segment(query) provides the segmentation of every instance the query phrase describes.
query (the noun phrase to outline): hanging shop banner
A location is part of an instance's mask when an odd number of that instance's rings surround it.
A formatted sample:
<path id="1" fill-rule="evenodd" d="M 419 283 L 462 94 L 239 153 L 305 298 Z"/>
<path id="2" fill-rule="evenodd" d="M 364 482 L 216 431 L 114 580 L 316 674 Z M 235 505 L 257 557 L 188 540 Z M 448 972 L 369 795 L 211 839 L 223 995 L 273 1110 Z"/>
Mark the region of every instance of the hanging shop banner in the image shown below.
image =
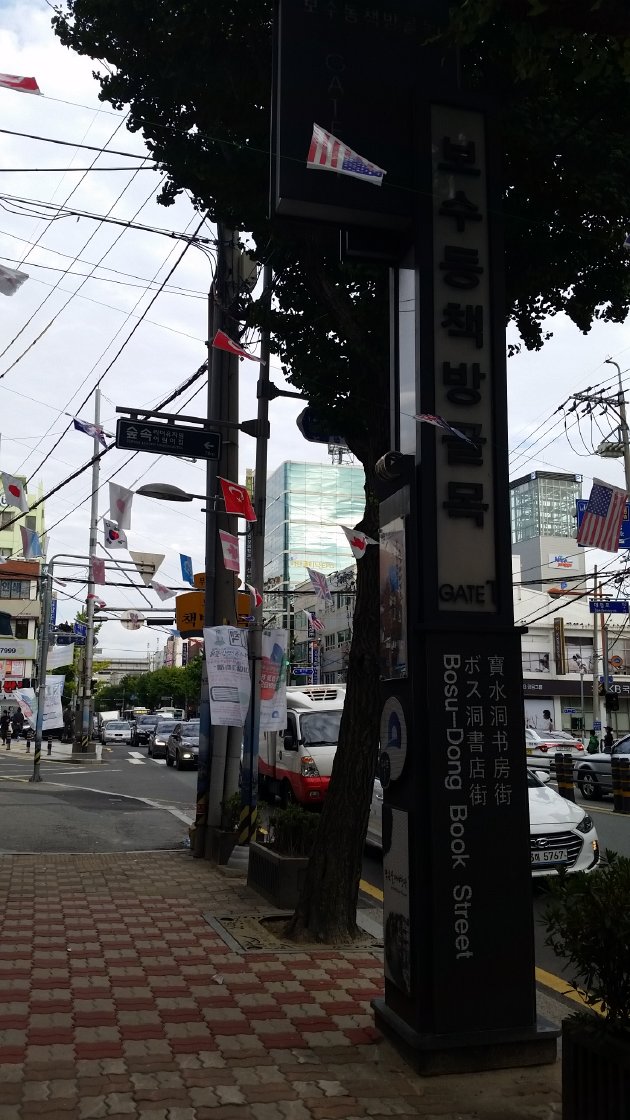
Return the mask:
<path id="1" fill-rule="evenodd" d="M 210 703 L 210 721 L 212 726 L 243 726 L 249 706 L 251 686 L 249 669 L 246 631 L 228 625 L 215 627 L 204 628 L 203 633 L 207 666 Z"/>
<path id="2" fill-rule="evenodd" d="M 63 727 L 63 716 L 61 700 L 65 679 L 63 675 L 47 676 L 43 724 L 43 732 Z M 29 688 L 15 690 L 14 695 L 25 718 L 31 727 L 35 728 L 37 712 L 37 701 L 34 690 Z"/>
<path id="3" fill-rule="evenodd" d="M 284 629 L 263 630 L 262 639 L 262 661 L 260 685 L 260 731 L 279 731 L 285 729 L 287 717 L 286 696 L 287 633 Z"/>

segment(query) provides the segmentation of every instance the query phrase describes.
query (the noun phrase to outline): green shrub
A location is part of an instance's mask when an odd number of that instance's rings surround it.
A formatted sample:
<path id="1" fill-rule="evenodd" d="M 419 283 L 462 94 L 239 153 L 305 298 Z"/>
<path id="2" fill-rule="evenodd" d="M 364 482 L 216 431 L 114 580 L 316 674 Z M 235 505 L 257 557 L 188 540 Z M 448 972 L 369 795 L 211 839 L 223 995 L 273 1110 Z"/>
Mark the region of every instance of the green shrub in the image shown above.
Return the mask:
<path id="1" fill-rule="evenodd" d="M 221 826 L 224 830 L 231 831 L 235 831 L 239 823 L 241 808 L 241 798 L 239 793 L 235 793 L 221 802 Z"/>
<path id="2" fill-rule="evenodd" d="M 319 815 L 308 811 L 297 805 L 291 805 L 285 809 L 276 810 L 271 814 L 269 822 L 269 838 L 268 842 L 272 848 L 280 854 L 297 857 L 306 857 L 310 856 L 319 822 Z"/>
<path id="3" fill-rule="evenodd" d="M 547 884 L 549 899 L 543 918 L 547 931 L 546 944 L 569 963 L 572 975 L 569 982 L 590 1007 L 599 1002 L 604 1016 L 615 1029 L 630 1031 L 630 858 L 606 850 L 606 859 L 595 872 L 564 873 Z"/>

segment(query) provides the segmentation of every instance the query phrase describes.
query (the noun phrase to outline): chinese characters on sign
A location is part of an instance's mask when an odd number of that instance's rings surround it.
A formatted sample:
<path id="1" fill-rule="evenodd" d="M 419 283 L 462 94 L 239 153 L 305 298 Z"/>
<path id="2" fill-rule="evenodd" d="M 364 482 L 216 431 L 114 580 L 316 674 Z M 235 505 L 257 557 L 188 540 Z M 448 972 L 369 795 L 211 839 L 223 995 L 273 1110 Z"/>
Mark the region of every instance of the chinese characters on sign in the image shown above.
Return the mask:
<path id="1" fill-rule="evenodd" d="M 495 547 L 492 449 L 494 445 L 492 395 L 489 238 L 487 218 L 484 121 L 481 113 L 435 105 L 432 110 L 435 372 L 435 411 L 466 436 L 470 443 L 449 434 L 436 435 L 436 487 L 438 539 L 439 609 L 495 613 Z"/>
<path id="2" fill-rule="evenodd" d="M 243 630 L 229 626 L 218 626 L 203 629 L 210 699 L 210 721 L 212 726 L 243 726 L 249 706 L 251 686 L 247 647 L 247 635 Z"/>

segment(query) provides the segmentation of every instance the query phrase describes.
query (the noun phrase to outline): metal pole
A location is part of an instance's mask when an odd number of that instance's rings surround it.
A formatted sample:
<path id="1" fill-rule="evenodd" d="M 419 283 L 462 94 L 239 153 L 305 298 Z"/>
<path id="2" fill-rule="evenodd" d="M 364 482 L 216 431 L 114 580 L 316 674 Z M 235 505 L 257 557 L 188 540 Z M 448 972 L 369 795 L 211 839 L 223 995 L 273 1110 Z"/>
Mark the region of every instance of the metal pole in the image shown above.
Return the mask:
<path id="1" fill-rule="evenodd" d="M 620 426 L 623 450 L 625 481 L 626 492 L 630 492 L 630 440 L 627 419 L 625 396 L 622 381 L 621 372 L 619 364 L 611 359 L 606 359 L 605 364 L 611 364 L 617 369 L 618 379 L 618 404 L 620 419 Z"/>
<path id="2" fill-rule="evenodd" d="M 241 812 L 239 828 L 239 844 L 247 843 L 255 835 L 257 823 L 257 765 L 260 730 L 260 678 L 261 674 L 263 621 L 262 605 L 255 608 L 255 622 L 249 634 L 251 670 L 251 698 L 244 736 L 243 771 L 241 789 Z M 270 342 L 269 330 L 265 329 L 261 334 L 260 363 L 260 373 L 257 388 L 258 407 L 257 411 L 258 431 L 256 443 L 254 492 L 254 507 L 257 519 L 252 525 L 251 572 L 253 586 L 262 591 L 264 580 L 264 553 L 268 438 L 268 397 Z M 263 271 L 263 288 L 262 299 L 266 308 L 271 303 L 272 271 L 270 265 L 265 265 Z"/>
<path id="3" fill-rule="evenodd" d="M 584 695 L 584 668 L 580 667 L 580 690 L 581 712 L 581 729 L 582 737 L 585 737 L 586 733 L 585 724 Z"/>
<path id="4" fill-rule="evenodd" d="M 92 676 L 94 637 L 94 602 L 95 586 L 93 564 L 97 549 L 98 511 L 98 498 L 100 467 L 99 451 L 100 447 L 98 436 L 94 435 L 93 445 L 94 460 L 92 467 L 92 484 L 89 545 L 88 553 L 89 563 L 86 608 L 86 628 L 85 651 L 83 667 L 83 689 L 80 746 L 81 753 L 87 752 L 92 734 L 93 703 L 92 698 Z M 95 428 L 100 428 L 100 412 L 101 396 L 98 386 L 95 391 L 95 407 L 94 418 Z"/>
<path id="5" fill-rule="evenodd" d="M 42 584 L 43 595 L 41 595 L 43 617 L 42 618 L 40 641 L 38 655 L 38 673 L 37 706 L 35 732 L 34 767 L 30 782 L 41 782 L 40 765 L 44 714 L 46 691 L 46 668 L 49 642 L 51 609 L 53 585 L 54 557 L 46 565 L 46 574 Z"/>
<path id="6" fill-rule="evenodd" d="M 593 615 L 593 663 L 592 667 L 593 679 L 592 687 L 593 689 L 593 716 L 594 726 L 596 721 L 600 720 L 600 711 L 601 709 L 599 691 L 599 676 L 598 672 L 599 658 L 599 642 L 598 619 L 596 611 Z M 593 574 L 594 586 L 594 598 L 596 601 L 598 592 L 597 581 L 597 566 L 595 566 Z"/>

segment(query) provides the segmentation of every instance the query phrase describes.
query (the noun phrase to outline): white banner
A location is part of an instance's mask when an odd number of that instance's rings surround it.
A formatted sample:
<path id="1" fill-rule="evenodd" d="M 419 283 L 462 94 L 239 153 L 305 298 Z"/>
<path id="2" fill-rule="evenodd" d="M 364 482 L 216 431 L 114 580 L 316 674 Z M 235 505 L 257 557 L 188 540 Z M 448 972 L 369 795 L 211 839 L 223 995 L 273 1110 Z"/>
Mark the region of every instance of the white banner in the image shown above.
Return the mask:
<path id="1" fill-rule="evenodd" d="M 48 671 L 72 664 L 74 657 L 74 642 L 66 644 L 61 644 L 53 646 L 48 649 L 46 666 Z"/>
<path id="2" fill-rule="evenodd" d="M 287 714 L 286 699 L 286 671 L 288 631 L 281 629 L 265 630 L 262 634 L 262 662 L 260 682 L 260 731 L 277 731 L 286 729 Z"/>
<path id="3" fill-rule="evenodd" d="M 47 676 L 46 675 L 46 689 L 43 724 L 43 732 L 63 727 L 63 716 L 61 700 L 65 679 L 62 675 Z M 33 688 L 18 689 L 13 693 L 25 718 L 32 728 L 35 728 L 37 712 L 37 700 Z"/>
<path id="4" fill-rule="evenodd" d="M 210 700 L 210 721 L 213 726 L 243 726 L 249 706 L 251 686 L 247 646 L 247 631 L 229 626 L 208 627 L 203 630 Z"/>

